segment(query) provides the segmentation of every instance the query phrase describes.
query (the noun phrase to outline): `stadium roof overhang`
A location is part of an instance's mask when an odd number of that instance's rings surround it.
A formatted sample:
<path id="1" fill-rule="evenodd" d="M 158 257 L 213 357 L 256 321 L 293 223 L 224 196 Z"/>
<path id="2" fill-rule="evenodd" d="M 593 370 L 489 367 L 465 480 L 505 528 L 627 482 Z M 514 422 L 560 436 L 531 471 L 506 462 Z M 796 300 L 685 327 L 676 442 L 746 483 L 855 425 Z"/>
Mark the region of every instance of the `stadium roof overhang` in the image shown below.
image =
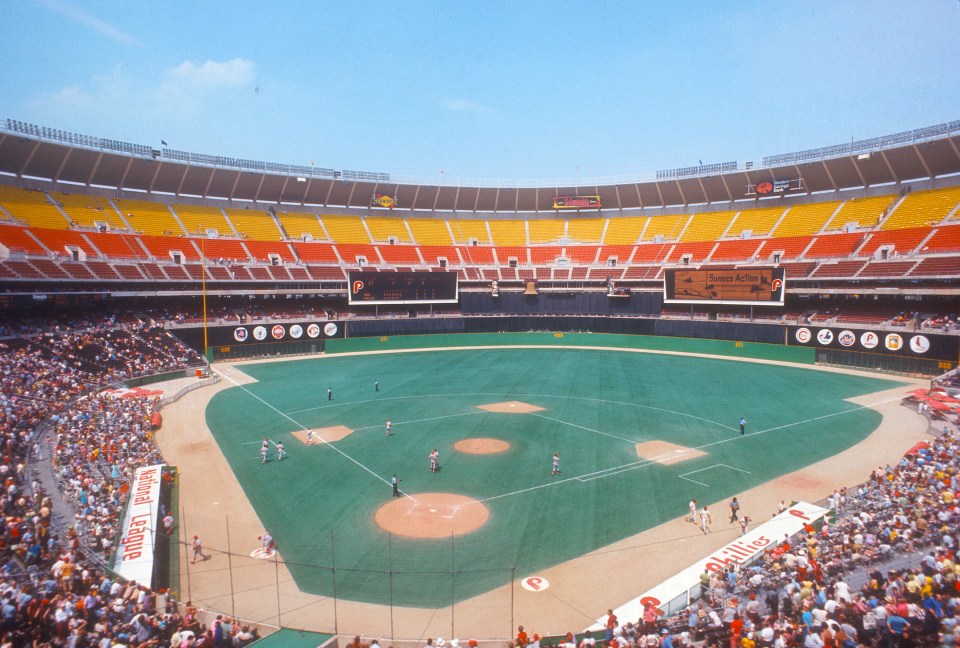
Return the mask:
<path id="1" fill-rule="evenodd" d="M 114 189 L 177 197 L 197 197 L 267 205 L 299 205 L 369 210 L 377 193 L 390 197 L 401 211 L 487 213 L 554 213 L 555 196 L 600 196 L 602 209 L 628 212 L 682 206 L 720 204 L 746 200 L 771 200 L 914 182 L 927 183 L 936 179 L 960 175 L 960 121 L 936 127 L 834 147 L 764 158 L 762 163 L 728 163 L 720 172 L 701 166 L 658 173 L 656 177 L 630 182 L 599 184 L 516 186 L 460 186 L 448 184 L 407 183 L 384 174 L 369 174 L 255 163 L 267 170 L 237 167 L 228 159 L 129 145 L 129 152 L 50 139 L 0 127 L 0 172 L 8 177 L 7 183 L 52 182 L 59 191 L 70 191 L 71 186 Z M 95 143 L 105 140 L 75 136 Z"/>

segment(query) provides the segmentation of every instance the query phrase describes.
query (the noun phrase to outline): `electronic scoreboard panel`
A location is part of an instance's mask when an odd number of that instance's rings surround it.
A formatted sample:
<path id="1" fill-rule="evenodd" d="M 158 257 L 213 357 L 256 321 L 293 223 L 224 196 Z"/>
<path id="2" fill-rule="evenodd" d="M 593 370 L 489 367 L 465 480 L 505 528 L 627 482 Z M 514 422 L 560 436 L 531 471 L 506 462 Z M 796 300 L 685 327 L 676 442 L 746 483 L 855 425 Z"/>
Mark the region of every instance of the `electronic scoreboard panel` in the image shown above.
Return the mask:
<path id="1" fill-rule="evenodd" d="M 349 279 L 348 304 L 396 304 L 405 305 L 427 303 L 458 303 L 458 276 L 456 272 L 370 272 L 350 271 Z"/>
<path id="2" fill-rule="evenodd" d="M 785 276 L 783 268 L 698 269 L 678 269 L 664 270 L 664 302 L 672 304 L 686 303 L 784 306 Z"/>

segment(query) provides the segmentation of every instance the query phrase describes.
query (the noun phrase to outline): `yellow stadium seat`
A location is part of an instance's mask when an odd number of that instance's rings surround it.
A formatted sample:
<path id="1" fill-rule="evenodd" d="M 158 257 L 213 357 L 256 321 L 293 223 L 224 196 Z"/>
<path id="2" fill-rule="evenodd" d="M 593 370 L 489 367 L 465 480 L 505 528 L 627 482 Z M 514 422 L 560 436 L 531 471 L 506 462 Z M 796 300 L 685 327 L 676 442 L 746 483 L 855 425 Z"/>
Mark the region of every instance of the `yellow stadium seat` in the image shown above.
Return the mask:
<path id="1" fill-rule="evenodd" d="M 34 191 L 8 186 L 0 186 L 0 203 L 12 217 L 31 226 L 50 229 L 66 229 L 70 228 L 70 223 L 57 207 L 51 203 L 46 194 L 41 191 Z"/>
<path id="2" fill-rule="evenodd" d="M 493 243 L 498 246 L 522 246 L 527 244 L 525 222 L 524 220 L 488 220 Z"/>
<path id="3" fill-rule="evenodd" d="M 334 243 L 357 244 L 371 244 L 371 239 L 360 217 L 356 216 L 328 215 L 321 215 L 320 217 L 325 227 L 330 238 Z"/>
<path id="4" fill-rule="evenodd" d="M 604 226 L 607 220 L 603 218 L 585 218 L 583 219 L 576 218 L 568 220 L 567 231 L 567 238 L 573 241 L 585 243 L 599 243 L 603 235 Z"/>
<path id="5" fill-rule="evenodd" d="M 408 243 L 412 242 L 411 236 L 407 228 L 403 218 L 399 217 L 366 217 L 366 224 L 375 242 L 388 242 L 391 238 L 395 238 L 399 242 L 404 243 Z"/>
<path id="6" fill-rule="evenodd" d="M 840 201 L 830 201 L 795 205 L 791 206 L 772 233 L 774 237 L 781 238 L 801 236 L 809 236 L 819 232 L 840 206 Z"/>
<path id="7" fill-rule="evenodd" d="M 680 235 L 690 218 L 690 216 L 685 214 L 678 214 L 674 215 L 654 216 L 647 219 L 649 223 L 643 233 L 642 241 L 652 241 L 659 236 L 665 241 L 677 241 Z M 609 237 L 609 227 L 606 242 L 612 243 Z M 609 222 L 613 225 L 614 219 Z"/>
<path id="8" fill-rule="evenodd" d="M 323 228 L 317 215 L 292 212 L 278 212 L 278 218 L 288 238 L 293 239 L 302 240 L 307 233 L 316 241 L 324 241 L 329 240 Z"/>
<path id="9" fill-rule="evenodd" d="M 744 231 L 749 231 L 753 237 L 768 235 L 786 210 L 784 206 L 743 209 L 737 215 L 735 220 L 727 231 L 727 237 L 740 237 Z"/>
<path id="10" fill-rule="evenodd" d="M 883 229 L 897 229 L 938 224 L 952 212 L 960 203 L 960 187 L 952 187 L 944 189 L 939 189 L 911 192 L 903 200 L 882 224 Z"/>
<path id="11" fill-rule="evenodd" d="M 251 240 L 270 241 L 278 241 L 282 239 L 282 235 L 276 223 L 269 213 L 261 210 L 249 210 L 227 209 L 226 213 L 233 226 L 240 235 Z M 319 223 L 316 224 L 319 230 Z"/>
<path id="12" fill-rule="evenodd" d="M 189 234 L 199 236 L 206 236 L 210 230 L 216 231 L 219 235 L 231 237 L 235 236 L 235 232 L 219 208 L 215 208 L 185 205 L 173 205 L 173 208 Z"/>
<path id="13" fill-rule="evenodd" d="M 680 239 L 682 242 L 715 241 L 721 237 L 730 225 L 736 212 L 730 211 L 700 213 L 692 215 L 690 222 L 682 233 Z"/>
<path id="14" fill-rule="evenodd" d="M 845 201 L 839 210 L 825 227 L 825 231 L 834 231 L 842 229 L 846 224 L 855 222 L 859 228 L 866 228 L 875 226 L 879 221 L 885 210 L 894 200 L 896 196 L 888 195 L 871 197 L 856 198 Z"/>
<path id="15" fill-rule="evenodd" d="M 415 242 L 421 245 L 440 246 L 450 246 L 453 242 L 445 220 L 441 219 L 417 218 L 408 218 L 407 223 L 412 231 Z"/>
<path id="16" fill-rule="evenodd" d="M 97 227 L 97 223 L 106 223 L 111 230 L 125 230 L 126 226 L 122 221 L 109 199 L 80 194 L 71 194 L 51 192 L 50 196 L 57 201 L 73 222 L 80 226 L 92 228 Z"/>
<path id="17" fill-rule="evenodd" d="M 491 244 L 490 237 L 485 220 L 450 219 L 448 221 L 456 243 L 468 244 L 471 239 L 476 239 L 481 244 Z"/>
<path id="18" fill-rule="evenodd" d="M 562 220 L 550 219 L 545 220 L 537 219 L 528 220 L 529 240 L 531 244 L 556 242 L 564 237 L 565 226 L 566 222 Z"/>
<path id="19" fill-rule="evenodd" d="M 135 232 L 161 236 L 183 236 L 185 232 L 166 204 L 135 200 L 117 199 L 116 205 Z"/>

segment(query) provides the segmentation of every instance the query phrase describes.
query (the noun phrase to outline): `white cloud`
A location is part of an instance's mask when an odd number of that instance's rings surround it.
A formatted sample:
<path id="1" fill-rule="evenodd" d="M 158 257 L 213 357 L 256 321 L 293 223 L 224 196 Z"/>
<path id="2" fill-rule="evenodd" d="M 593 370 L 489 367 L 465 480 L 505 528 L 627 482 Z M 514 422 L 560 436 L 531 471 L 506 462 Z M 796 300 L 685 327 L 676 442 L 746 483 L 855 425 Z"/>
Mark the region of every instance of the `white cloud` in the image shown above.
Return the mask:
<path id="1" fill-rule="evenodd" d="M 82 9 L 62 0 L 39 0 L 40 5 L 72 21 L 95 30 L 111 39 L 124 45 L 142 47 L 143 45 L 139 40 L 114 26 L 88 13 Z"/>
<path id="2" fill-rule="evenodd" d="M 208 89 L 242 86 L 254 81 L 254 64 L 250 61 L 239 57 L 228 61 L 220 62 L 209 60 L 199 64 L 193 61 L 185 61 L 177 66 L 167 70 L 164 85 L 168 87 L 177 88 L 185 90 Z"/>
<path id="3" fill-rule="evenodd" d="M 492 109 L 484 105 L 467 99 L 445 99 L 440 102 L 441 107 L 447 110 L 455 112 L 464 112 L 483 113 L 488 112 Z"/>

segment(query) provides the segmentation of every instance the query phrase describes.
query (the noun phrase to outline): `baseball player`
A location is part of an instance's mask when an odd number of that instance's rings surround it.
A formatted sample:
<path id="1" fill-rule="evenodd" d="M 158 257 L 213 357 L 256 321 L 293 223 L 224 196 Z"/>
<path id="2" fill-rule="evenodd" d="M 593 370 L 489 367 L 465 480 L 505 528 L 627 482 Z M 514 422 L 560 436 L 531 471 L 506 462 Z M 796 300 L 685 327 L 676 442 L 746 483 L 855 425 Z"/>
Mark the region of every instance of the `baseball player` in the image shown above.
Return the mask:
<path id="1" fill-rule="evenodd" d="M 436 473 L 439 469 L 439 455 L 436 447 L 428 456 L 430 464 L 430 471 Z"/>
<path id="2" fill-rule="evenodd" d="M 269 446 L 269 439 L 265 439 L 262 443 L 260 452 L 261 464 L 265 464 L 268 452 Z"/>
<path id="3" fill-rule="evenodd" d="M 705 534 L 711 533 L 710 532 L 709 524 L 712 522 L 712 518 L 707 506 L 705 504 L 699 513 L 701 531 Z"/>
<path id="4" fill-rule="evenodd" d="M 385 426 L 386 430 L 386 435 L 388 438 L 391 434 L 391 430 L 392 424 L 390 419 L 389 418 L 386 422 Z"/>
<path id="5" fill-rule="evenodd" d="M 314 434 L 312 429 L 309 429 L 306 436 L 308 445 L 312 445 L 313 443 L 313 436 Z"/>
<path id="6" fill-rule="evenodd" d="M 551 475 L 556 475 L 560 474 L 560 470 L 559 465 L 560 463 L 560 459 L 557 452 L 555 452 L 552 458 L 552 470 Z"/>
<path id="7" fill-rule="evenodd" d="M 278 442 L 276 446 L 277 458 L 278 462 L 282 461 L 284 454 L 284 445 L 282 442 Z"/>

